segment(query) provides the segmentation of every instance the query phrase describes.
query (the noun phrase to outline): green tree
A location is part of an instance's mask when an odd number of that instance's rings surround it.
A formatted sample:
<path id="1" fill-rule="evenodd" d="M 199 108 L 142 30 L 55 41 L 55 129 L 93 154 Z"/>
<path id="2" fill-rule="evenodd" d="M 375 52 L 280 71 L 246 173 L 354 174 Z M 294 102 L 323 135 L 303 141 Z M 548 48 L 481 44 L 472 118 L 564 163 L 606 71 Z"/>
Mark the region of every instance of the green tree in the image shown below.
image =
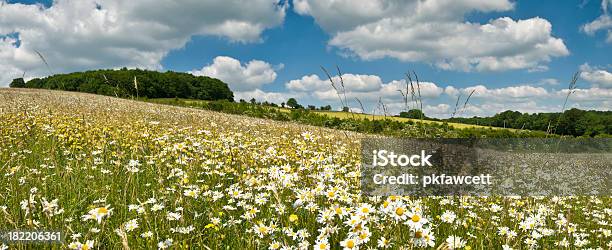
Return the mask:
<path id="1" fill-rule="evenodd" d="M 400 112 L 399 116 L 405 118 L 410 118 L 417 119 L 426 118 L 422 111 L 418 109 L 412 109 L 406 112 Z"/>
<path id="2" fill-rule="evenodd" d="M 26 87 L 26 86 L 25 82 L 23 78 L 16 78 L 14 79 L 13 79 L 9 86 L 13 88 L 22 88 Z"/>
<path id="3" fill-rule="evenodd" d="M 294 98 L 289 98 L 286 104 L 287 106 L 292 108 L 296 108 L 300 107 L 300 106 L 296 99 Z"/>
<path id="4" fill-rule="evenodd" d="M 327 105 L 325 106 L 321 106 L 320 109 L 322 110 L 326 110 L 327 111 L 332 109 L 331 105 Z"/>

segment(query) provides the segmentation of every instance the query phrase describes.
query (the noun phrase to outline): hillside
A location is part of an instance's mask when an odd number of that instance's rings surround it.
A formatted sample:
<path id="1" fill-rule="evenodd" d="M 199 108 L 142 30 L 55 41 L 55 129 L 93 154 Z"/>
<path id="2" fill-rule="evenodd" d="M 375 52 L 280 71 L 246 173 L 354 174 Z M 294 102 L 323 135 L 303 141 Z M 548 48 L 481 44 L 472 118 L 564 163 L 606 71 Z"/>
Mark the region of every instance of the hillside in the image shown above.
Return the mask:
<path id="1" fill-rule="evenodd" d="M 376 115 L 353 113 L 338 111 L 310 110 L 317 114 L 325 115 L 332 118 L 348 119 L 349 118 L 361 119 L 376 120 L 382 120 L 387 119 L 400 122 L 421 122 L 425 124 L 441 125 L 445 122 L 437 121 L 416 119 L 393 116 L 385 116 L 377 114 Z M 486 126 L 470 124 L 447 122 L 447 125 L 456 128 L 461 129 L 465 128 L 494 129 L 501 129 L 498 127 Z M 201 107 L 209 101 L 199 100 L 181 99 L 183 100 L 177 100 L 188 106 L 197 107 Z M 295 109 L 279 107 L 270 106 L 282 112 L 289 113 Z M 174 100 L 164 99 L 158 99 L 156 100 L 149 100 L 147 101 L 162 103 L 170 103 Z"/>
<path id="2" fill-rule="evenodd" d="M 610 210 L 610 197 L 580 196 L 550 198 L 476 196 L 454 197 L 368 197 L 361 193 L 360 140 L 367 135 L 312 126 L 232 115 L 198 109 L 156 104 L 91 94 L 46 90 L 22 89 L 0 89 L 0 183 L 4 184 L 0 192 L 1 208 L 0 225 L 23 229 L 41 228 L 59 230 L 67 237 L 53 249 L 152 249 L 157 248 L 214 249 L 218 246 L 252 249 L 275 248 L 282 244 L 292 248 L 306 245 L 320 249 L 338 249 L 341 245 L 356 244 L 364 248 L 374 248 L 381 242 L 401 246 L 412 246 L 425 239 L 431 248 L 448 249 L 448 238 L 461 237 L 467 244 L 489 249 L 497 248 L 500 242 L 526 248 L 523 238 L 532 237 L 532 232 L 519 229 L 538 218 L 543 218 L 537 226 L 542 229 L 559 228 L 559 221 L 571 218 L 571 226 L 581 229 L 580 238 L 595 246 L 604 246 L 608 241 L 600 231 L 600 216 L 589 216 L 584 213 L 606 215 Z M 567 237 L 568 229 L 562 228 L 538 239 L 538 246 L 552 250 L 560 238 Z M 27 249 L 29 245 L 14 243 L 10 248 Z M 497 232 L 503 229 L 516 236 L 509 238 Z M 451 221 L 459 221 L 458 227 Z"/>
<path id="3" fill-rule="evenodd" d="M 398 121 L 403 122 L 422 122 L 426 124 L 435 124 L 440 125 L 444 123 L 439 121 L 425 120 L 392 116 L 375 115 L 363 114 L 358 114 L 339 111 L 317 111 L 317 113 L 327 115 L 331 117 L 346 118 L 352 117 L 354 116 L 360 118 L 378 120 L 385 119 L 389 119 Z M 493 129 L 501 129 L 497 127 L 470 124 L 454 122 L 447 122 L 448 126 L 453 126 L 451 127 L 462 129 L 466 128 Z"/>
<path id="4" fill-rule="evenodd" d="M 566 111 L 563 116 L 557 113 L 535 114 L 522 114 L 518 112 L 508 111 L 489 117 L 438 119 L 416 119 L 404 117 L 362 114 L 325 110 L 310 110 L 316 114 L 342 120 L 353 120 L 357 123 L 368 123 L 365 127 L 360 124 L 350 124 L 346 126 L 333 125 L 328 127 L 352 130 L 359 132 L 378 132 L 404 129 L 404 123 L 417 123 L 422 124 L 426 127 L 438 127 L 464 130 L 470 132 L 457 135 L 442 133 L 436 133 L 444 137 L 502 137 L 515 136 L 515 132 L 528 133 L 521 136 L 532 137 L 545 136 L 550 133 L 561 135 L 608 137 L 612 132 L 612 112 L 585 111 L 573 109 Z M 109 96 L 135 98 L 146 101 L 169 103 L 174 102 L 169 98 L 180 99 L 181 104 L 203 107 L 217 111 L 228 112 L 208 105 L 207 101 L 225 100 L 233 102 L 233 93 L 229 88 L 227 84 L 217 79 L 178 72 L 162 72 L 124 68 L 119 70 L 96 70 L 55 75 L 40 79 L 33 79 L 27 82 L 20 78 L 14 79 L 10 86 L 16 88 L 54 89 L 99 94 Z M 284 108 L 265 102 L 260 105 L 275 107 L 279 112 L 292 113 L 293 109 Z M 492 133 L 486 130 L 500 128 L 507 129 L 500 133 Z M 408 137 L 427 133 L 427 130 L 415 133 L 408 133 Z M 388 126 L 390 122 L 398 122 L 400 126 L 392 125 Z M 330 122 L 323 124 L 310 124 L 327 126 Z M 398 136 L 402 133 L 393 132 Z M 236 113 L 233 107 L 231 113 Z M 229 105 L 220 105 L 224 107 Z"/>
<path id="5" fill-rule="evenodd" d="M 141 123 L 158 119 L 169 123 L 190 126 L 201 122 L 215 120 L 213 127 L 223 125 L 236 131 L 246 128 L 248 130 L 254 126 L 265 131 L 269 127 L 273 127 L 300 131 L 306 129 L 315 130 L 325 133 L 345 136 L 340 131 L 312 126 L 307 126 L 294 123 L 281 122 L 265 119 L 260 119 L 190 108 L 158 104 L 86 93 L 39 89 L 0 88 L 0 114 L 7 115 L 21 113 L 32 115 L 47 115 L 64 119 L 70 118 L 78 118 L 84 121 L 95 121 L 100 118 L 107 119 L 110 124 L 123 122 L 127 121 Z M 73 113 L 63 111 L 74 109 Z M 356 133 L 349 133 L 351 135 L 362 136 Z M 245 125 L 244 128 L 232 125 Z"/>
<path id="6" fill-rule="evenodd" d="M 69 91 L 74 91 L 119 97 L 169 98 L 184 98 L 206 100 L 226 100 L 233 101 L 233 93 L 229 88 L 227 84 L 217 79 L 204 76 L 196 76 L 187 73 L 167 71 L 163 72 L 135 69 L 128 69 L 124 68 L 117 70 L 96 70 L 81 72 L 77 72 L 66 74 L 58 74 L 43 78 L 37 78 L 24 82 L 22 78 L 14 79 L 10 86 L 17 88 L 55 89 Z"/>
<path id="7" fill-rule="evenodd" d="M 282 121 L 293 121 L 304 124 L 371 134 L 377 134 L 396 137 L 419 137 L 458 138 L 462 137 L 479 138 L 537 137 L 546 137 L 553 136 L 541 131 L 535 131 L 512 129 L 507 129 L 474 125 L 415 119 L 387 116 L 359 114 L 343 112 L 326 111 L 294 108 L 296 109 L 283 108 L 276 105 L 246 102 L 208 101 L 172 98 L 161 98 L 144 100 L 148 102 L 178 106 L 197 108 L 221 112 Z"/>

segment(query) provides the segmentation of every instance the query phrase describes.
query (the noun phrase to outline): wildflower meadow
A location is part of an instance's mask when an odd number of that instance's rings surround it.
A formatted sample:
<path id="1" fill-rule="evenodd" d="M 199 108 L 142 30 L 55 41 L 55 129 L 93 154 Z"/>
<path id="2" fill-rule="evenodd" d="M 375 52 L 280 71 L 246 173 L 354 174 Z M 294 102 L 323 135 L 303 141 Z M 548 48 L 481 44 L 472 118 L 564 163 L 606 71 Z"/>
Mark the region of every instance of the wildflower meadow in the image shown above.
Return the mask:
<path id="1" fill-rule="evenodd" d="M 577 197 L 373 197 L 360 194 L 360 138 L 370 135 L 206 111 L 87 94 L 27 89 L 0 89 L 0 230 L 57 230 L 63 233 L 63 242 L 58 244 L 22 244 L 0 243 L 0 249 L 254 249 L 606 249 L 612 248 L 612 205 L 610 197 L 581 196 Z"/>

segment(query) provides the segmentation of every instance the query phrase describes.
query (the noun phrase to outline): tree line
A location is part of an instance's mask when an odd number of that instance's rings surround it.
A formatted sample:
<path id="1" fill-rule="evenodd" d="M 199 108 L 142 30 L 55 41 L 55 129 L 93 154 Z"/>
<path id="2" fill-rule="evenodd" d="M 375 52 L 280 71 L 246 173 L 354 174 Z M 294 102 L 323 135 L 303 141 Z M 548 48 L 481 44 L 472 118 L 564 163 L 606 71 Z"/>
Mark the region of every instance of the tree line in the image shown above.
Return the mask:
<path id="1" fill-rule="evenodd" d="M 25 82 L 23 78 L 14 79 L 11 83 L 9 87 L 27 88 L 55 89 L 69 91 L 74 91 L 120 97 L 165 98 L 182 98 L 206 100 L 224 100 L 233 101 L 233 93 L 229 88 L 227 84 L 218 79 L 202 76 L 195 76 L 191 74 L 171 71 L 164 72 L 136 69 L 131 69 L 124 68 L 117 70 L 96 70 L 55 75 L 43 78 L 36 78 Z"/>
<path id="2" fill-rule="evenodd" d="M 582 110 L 573 108 L 561 113 L 535 113 L 531 114 L 508 110 L 497 114 L 491 117 L 451 118 L 444 121 L 488 126 L 545 131 L 552 133 L 563 135 L 598 137 L 609 137 L 612 133 L 612 111 L 608 111 Z"/>

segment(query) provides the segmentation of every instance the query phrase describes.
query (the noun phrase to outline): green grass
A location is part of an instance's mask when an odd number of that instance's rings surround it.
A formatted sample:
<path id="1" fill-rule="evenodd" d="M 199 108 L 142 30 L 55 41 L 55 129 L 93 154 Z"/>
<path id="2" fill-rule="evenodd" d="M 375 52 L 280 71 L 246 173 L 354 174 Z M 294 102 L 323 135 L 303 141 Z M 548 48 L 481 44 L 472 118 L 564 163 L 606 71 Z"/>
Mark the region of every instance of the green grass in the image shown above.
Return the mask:
<path id="1" fill-rule="evenodd" d="M 355 117 L 355 118 L 375 120 L 390 119 L 402 122 L 410 122 L 408 121 L 417 122 L 422 122 L 426 124 L 436 124 L 440 125 L 445 122 L 427 120 L 407 118 L 392 116 L 375 115 L 367 114 L 363 114 L 351 113 L 339 111 L 314 111 L 318 113 L 326 115 L 332 117 L 337 117 L 343 119 L 351 118 Z M 458 123 L 446 123 L 450 126 L 461 129 L 466 128 L 481 128 L 504 129 L 503 128 L 475 125 Z"/>
<path id="2" fill-rule="evenodd" d="M 0 229 L 54 229 L 63 231 L 68 237 L 58 249 L 66 249 L 69 245 L 93 240 L 95 249 L 156 249 L 158 243 L 172 238 L 172 249 L 268 249 L 274 242 L 294 248 L 308 242 L 310 250 L 319 239 L 326 239 L 332 249 L 339 249 L 342 241 L 364 235 L 368 239 L 359 245 L 361 249 L 375 248 L 379 239 L 384 237 L 393 243 L 392 248 L 418 249 L 413 242 L 427 229 L 434 249 L 447 249 L 446 240 L 451 236 L 460 237 L 471 249 L 500 249 L 503 243 L 518 249 L 527 249 L 526 240 L 546 229 L 553 233 L 533 240 L 543 249 L 558 249 L 555 244 L 566 238 L 572 245 L 580 239 L 589 240 L 584 247 L 606 246 L 612 237 L 606 236 L 612 203 L 609 197 L 580 196 L 550 198 L 521 197 L 383 197 L 379 199 L 362 195 L 360 178 L 361 154 L 360 139 L 366 135 L 299 124 L 258 119 L 201 110 L 139 102 L 109 97 L 57 91 L 0 89 L 0 165 Z M 82 219 L 91 211 L 108 205 L 113 212 L 99 221 Z M 49 249 L 47 245 L 10 245 L 11 249 Z M 537 218 L 535 229 L 520 229 L 528 218 Z M 45 213 L 41 203 L 58 199 L 57 206 Z M 500 226 L 517 233 L 516 238 L 499 235 Z M 132 219 L 138 222 L 139 227 L 127 233 L 126 226 Z M 456 215 L 452 223 L 442 219 L 446 211 Z M 176 228 L 194 227 L 188 234 L 177 233 Z M 396 218 L 399 208 L 411 217 Z M 169 218 L 170 212 L 180 214 L 180 220 Z M 365 220 L 360 224 L 350 225 L 352 219 Z M 332 214 L 329 219 L 319 220 L 324 213 Z M 149 230 L 152 238 L 139 236 Z M 125 237 L 118 236 L 117 228 L 125 232 Z M 156 205 L 164 205 L 159 211 L 152 208 Z M 263 226 L 265 232 L 260 235 L 257 230 Z M 131 171 L 129 166 L 137 166 L 138 171 Z M 256 210 L 252 217 L 244 216 Z M 409 221 L 419 221 L 418 227 Z"/>
<path id="3" fill-rule="evenodd" d="M 353 118 L 357 119 L 380 120 L 388 119 L 401 122 L 421 122 L 425 124 L 432 124 L 441 125 L 445 122 L 420 119 L 405 118 L 394 116 L 373 115 L 369 114 L 353 113 L 338 111 L 332 111 L 312 110 L 310 111 L 315 113 L 325 115 L 332 118 L 347 119 Z M 201 100 L 185 99 L 163 98 L 158 98 L 154 99 L 148 99 L 147 101 L 155 103 L 171 103 L 175 100 L 177 100 L 188 105 L 195 107 L 201 106 L 210 101 Z M 458 129 L 474 128 L 485 129 L 506 129 L 512 131 L 521 131 L 518 129 L 513 129 L 496 127 L 457 123 L 447 123 L 448 125 Z M 289 108 L 275 107 L 268 106 L 266 107 L 274 108 L 282 112 L 290 113 L 294 109 Z"/>

